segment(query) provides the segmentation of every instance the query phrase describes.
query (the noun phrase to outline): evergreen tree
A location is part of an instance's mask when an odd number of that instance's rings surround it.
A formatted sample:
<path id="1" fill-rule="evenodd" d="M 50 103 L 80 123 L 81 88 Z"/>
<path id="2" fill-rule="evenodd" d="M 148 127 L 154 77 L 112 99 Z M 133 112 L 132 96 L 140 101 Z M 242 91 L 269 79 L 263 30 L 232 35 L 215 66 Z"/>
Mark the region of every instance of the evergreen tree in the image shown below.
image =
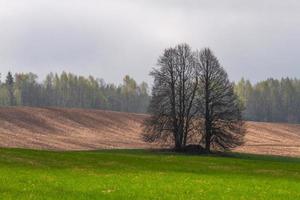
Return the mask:
<path id="1" fill-rule="evenodd" d="M 8 93 L 9 105 L 11 106 L 15 105 L 14 89 L 14 79 L 11 73 L 12 72 L 8 72 L 7 76 L 6 77 L 6 86 Z"/>

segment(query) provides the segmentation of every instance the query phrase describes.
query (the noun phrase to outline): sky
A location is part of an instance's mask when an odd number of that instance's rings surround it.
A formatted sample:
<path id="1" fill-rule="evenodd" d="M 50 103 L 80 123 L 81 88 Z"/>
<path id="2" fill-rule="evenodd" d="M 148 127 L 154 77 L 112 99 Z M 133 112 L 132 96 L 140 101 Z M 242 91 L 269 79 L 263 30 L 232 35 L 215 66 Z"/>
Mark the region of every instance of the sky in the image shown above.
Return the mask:
<path id="1" fill-rule="evenodd" d="M 294 0 L 221 0 L 163 0 L 157 1 L 143 0 L 11 0 L 0 0 L 0 72 L 5 75 L 8 71 L 17 72 L 32 72 L 43 78 L 49 72 L 60 72 L 65 71 L 83 75 L 92 75 L 106 80 L 106 82 L 120 83 L 126 73 L 139 82 L 144 81 L 151 83 L 152 79 L 149 74 L 152 68 L 156 66 L 157 59 L 164 49 L 182 43 L 188 43 L 194 50 L 208 47 L 212 49 L 228 73 L 231 80 L 236 81 L 243 77 L 255 82 L 271 77 L 278 78 L 285 77 L 300 78 L 300 1 Z"/>

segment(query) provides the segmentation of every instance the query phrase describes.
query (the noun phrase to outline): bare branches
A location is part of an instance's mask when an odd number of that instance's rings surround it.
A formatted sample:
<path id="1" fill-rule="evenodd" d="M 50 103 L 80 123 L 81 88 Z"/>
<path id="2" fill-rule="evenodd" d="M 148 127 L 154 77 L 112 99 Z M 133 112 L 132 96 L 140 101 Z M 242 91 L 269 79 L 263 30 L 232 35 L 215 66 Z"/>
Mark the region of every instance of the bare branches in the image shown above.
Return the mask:
<path id="1" fill-rule="evenodd" d="M 153 142 L 159 140 L 166 140 L 170 138 L 174 141 L 175 148 L 179 150 L 186 146 L 187 140 L 195 141 L 194 137 L 199 137 L 198 141 L 205 142 L 206 151 L 210 151 L 211 146 L 217 149 L 227 149 L 235 147 L 242 143 L 243 135 L 240 128 L 242 127 L 241 118 L 241 113 L 239 108 L 237 99 L 233 92 L 233 84 L 230 83 L 226 72 L 220 65 L 218 60 L 214 55 L 211 50 L 206 48 L 199 52 L 192 52 L 190 47 L 186 44 L 182 44 L 172 48 L 166 49 L 163 54 L 158 60 L 158 69 L 154 69 L 150 74 L 154 77 L 154 84 L 152 92 L 152 99 L 150 103 L 149 110 L 151 117 L 145 122 L 144 137 L 146 141 Z"/>
<path id="2" fill-rule="evenodd" d="M 145 132 L 144 137 L 149 141 L 153 141 L 166 138 L 167 137 L 172 137 L 174 141 L 176 149 L 180 149 L 185 146 L 187 137 L 190 131 L 191 121 L 195 115 L 192 111 L 193 106 L 198 83 L 195 71 L 195 60 L 194 55 L 190 48 L 187 44 L 182 44 L 172 48 L 166 49 L 163 54 L 158 60 L 159 69 L 154 69 L 150 74 L 154 77 L 154 81 L 152 101 L 150 102 L 149 111 L 153 116 L 145 123 Z"/>
<path id="3" fill-rule="evenodd" d="M 219 62 L 210 49 L 205 49 L 200 52 L 197 52 L 197 68 L 200 82 L 199 93 L 199 105 L 198 110 L 200 117 L 204 118 L 204 122 L 203 126 L 205 131 L 202 132 L 205 143 L 205 150 L 210 152 L 211 146 L 216 149 L 228 149 L 233 148 L 243 143 L 244 130 L 242 130 L 241 113 L 237 98 L 234 93 L 233 85 L 229 82 L 227 74 L 221 66 Z"/>

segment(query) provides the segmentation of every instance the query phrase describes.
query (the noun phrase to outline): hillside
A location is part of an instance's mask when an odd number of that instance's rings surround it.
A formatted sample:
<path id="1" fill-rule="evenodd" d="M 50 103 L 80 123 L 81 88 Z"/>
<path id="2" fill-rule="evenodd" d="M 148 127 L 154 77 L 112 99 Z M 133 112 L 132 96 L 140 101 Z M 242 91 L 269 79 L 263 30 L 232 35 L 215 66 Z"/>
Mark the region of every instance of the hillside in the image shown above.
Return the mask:
<path id="1" fill-rule="evenodd" d="M 159 145 L 145 143 L 141 138 L 142 129 L 140 125 L 147 115 L 96 110 L 49 108 L 10 107 L 8 108 L 0 108 L 0 146 L 5 147 L 15 147 L 41 149 L 60 150 L 90 150 L 106 148 L 154 148 Z M 246 122 L 247 132 L 245 145 L 236 149 L 235 151 L 251 153 L 280 155 L 291 156 L 300 156 L 300 125 L 276 123 Z"/>
<path id="2" fill-rule="evenodd" d="M 40 108 L 19 107 L 15 108 L 0 108 L 0 145 L 4 147 L 18 147 L 44 149 L 67 150 L 86 150 L 104 148 L 143 148 L 150 146 L 140 139 L 141 130 L 140 125 L 147 115 L 123 113 L 107 111 L 75 109 L 49 108 Z"/>

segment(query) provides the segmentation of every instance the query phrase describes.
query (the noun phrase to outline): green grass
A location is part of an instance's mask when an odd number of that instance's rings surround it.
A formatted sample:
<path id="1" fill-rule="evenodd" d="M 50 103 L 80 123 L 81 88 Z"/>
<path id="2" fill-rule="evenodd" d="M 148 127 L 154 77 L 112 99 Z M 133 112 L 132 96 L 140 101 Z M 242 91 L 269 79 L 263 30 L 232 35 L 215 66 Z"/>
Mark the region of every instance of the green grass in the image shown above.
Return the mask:
<path id="1" fill-rule="evenodd" d="M 139 150 L 114 150 L 87 152 L 56 152 L 14 149 L 0 149 L 0 199 L 132 199 L 239 199 L 300 199 L 300 159 L 235 154 L 225 157 L 209 155 L 196 156 L 171 153 L 162 153 Z"/>

